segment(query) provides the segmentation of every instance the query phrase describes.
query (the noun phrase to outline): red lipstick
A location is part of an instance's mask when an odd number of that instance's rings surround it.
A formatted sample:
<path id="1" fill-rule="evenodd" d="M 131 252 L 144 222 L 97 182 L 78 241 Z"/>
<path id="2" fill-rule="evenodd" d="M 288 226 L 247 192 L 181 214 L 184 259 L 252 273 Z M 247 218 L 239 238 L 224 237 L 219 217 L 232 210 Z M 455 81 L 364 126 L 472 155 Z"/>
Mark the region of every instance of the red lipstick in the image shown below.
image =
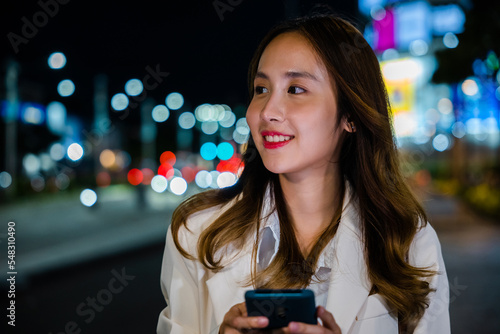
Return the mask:
<path id="1" fill-rule="evenodd" d="M 261 134 L 263 138 L 263 144 L 264 148 L 269 149 L 274 149 L 282 147 L 289 143 L 294 137 L 294 136 L 281 133 L 272 131 L 262 131 Z M 275 137 L 273 136 L 283 137 L 284 140 L 278 140 L 280 139 L 279 137 L 277 141 L 269 141 L 265 138 L 269 136 Z"/>

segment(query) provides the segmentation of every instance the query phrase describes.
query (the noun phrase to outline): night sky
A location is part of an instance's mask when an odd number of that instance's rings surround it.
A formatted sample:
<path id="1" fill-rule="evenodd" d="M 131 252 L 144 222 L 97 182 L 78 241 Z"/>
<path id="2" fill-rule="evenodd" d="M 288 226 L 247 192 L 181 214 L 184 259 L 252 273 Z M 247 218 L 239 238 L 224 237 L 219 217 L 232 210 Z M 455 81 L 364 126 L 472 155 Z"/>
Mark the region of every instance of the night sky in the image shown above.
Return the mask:
<path id="1" fill-rule="evenodd" d="M 38 28 L 38 32 L 25 43 L 19 43 L 17 54 L 8 37 L 10 32 L 23 37 L 24 16 L 31 24 L 36 16 L 43 23 L 43 16 L 36 14 L 43 10 L 38 1 L 15 1 L 9 0 L 2 3 L 2 61 L 8 56 L 14 57 L 21 65 L 20 88 L 22 100 L 46 103 L 56 99 L 66 102 L 74 113 L 84 116 L 89 114 L 89 98 L 92 94 L 94 77 L 101 72 L 109 75 L 109 96 L 123 91 L 125 82 L 133 77 L 141 79 L 148 74 L 147 66 L 171 73 L 159 86 L 148 93 L 159 103 L 164 103 L 165 96 L 172 91 L 181 92 L 193 108 L 202 103 L 222 103 L 231 104 L 248 102 L 246 83 L 247 67 L 253 52 L 261 38 L 275 23 L 289 15 L 307 13 L 316 3 L 326 3 L 343 15 L 355 17 L 357 5 L 355 1 L 297 1 L 296 9 L 291 5 L 294 1 L 219 0 L 231 9 L 222 13 L 222 22 L 212 0 L 184 1 L 94 1 L 60 0 L 63 4 L 50 0 L 41 0 L 42 3 L 57 3 L 59 8 L 50 7 L 56 13 Z M 47 65 L 47 57 L 54 51 L 65 52 L 68 61 L 66 67 L 60 70 L 50 70 Z M 75 94 L 68 98 L 59 98 L 55 87 L 59 81 L 67 78 L 72 79 L 76 86 Z"/>

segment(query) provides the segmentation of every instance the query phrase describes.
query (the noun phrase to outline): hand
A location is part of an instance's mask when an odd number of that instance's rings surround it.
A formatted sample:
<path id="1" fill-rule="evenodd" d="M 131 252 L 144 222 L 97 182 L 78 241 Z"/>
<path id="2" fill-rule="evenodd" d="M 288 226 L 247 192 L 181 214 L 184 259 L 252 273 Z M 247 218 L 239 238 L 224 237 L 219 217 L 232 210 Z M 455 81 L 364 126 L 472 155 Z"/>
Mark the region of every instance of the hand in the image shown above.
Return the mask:
<path id="1" fill-rule="evenodd" d="M 252 317 L 248 317 L 245 303 L 241 303 L 233 306 L 225 315 L 222 323 L 219 330 L 219 334 L 231 334 L 248 333 L 250 329 L 256 329 L 263 328 L 267 326 L 269 321 L 266 317 L 262 316 Z"/>
<path id="2" fill-rule="evenodd" d="M 294 322 L 290 322 L 286 328 L 281 329 L 282 333 L 292 333 L 315 334 L 341 334 L 341 330 L 335 321 L 333 315 L 329 312 L 322 306 L 318 306 L 316 311 L 317 317 L 321 319 L 323 325 L 313 325 L 302 323 Z"/>

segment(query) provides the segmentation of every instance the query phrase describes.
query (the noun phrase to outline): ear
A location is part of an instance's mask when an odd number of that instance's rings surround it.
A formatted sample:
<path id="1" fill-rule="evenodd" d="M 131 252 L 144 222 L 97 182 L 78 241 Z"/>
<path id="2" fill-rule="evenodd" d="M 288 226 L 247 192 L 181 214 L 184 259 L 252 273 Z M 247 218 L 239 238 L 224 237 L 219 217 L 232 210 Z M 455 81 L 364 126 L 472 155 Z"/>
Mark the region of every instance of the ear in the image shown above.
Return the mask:
<path id="1" fill-rule="evenodd" d="M 346 131 L 350 133 L 352 133 L 356 132 L 356 127 L 354 123 L 355 122 L 350 121 L 346 118 L 343 118 L 342 121 L 342 128 Z"/>

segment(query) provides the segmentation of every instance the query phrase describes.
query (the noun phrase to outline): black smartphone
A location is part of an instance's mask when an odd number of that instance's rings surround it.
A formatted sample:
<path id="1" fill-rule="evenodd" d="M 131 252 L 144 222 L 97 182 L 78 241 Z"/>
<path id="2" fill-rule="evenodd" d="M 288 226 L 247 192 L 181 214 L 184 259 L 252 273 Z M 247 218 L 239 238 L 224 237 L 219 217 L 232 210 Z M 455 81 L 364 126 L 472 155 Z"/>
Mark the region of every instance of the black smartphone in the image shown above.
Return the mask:
<path id="1" fill-rule="evenodd" d="M 317 324 L 315 301 L 314 293 L 308 289 L 258 289 L 245 292 L 245 297 L 248 316 L 266 316 L 269 320 L 269 324 L 266 328 L 279 328 L 286 327 L 292 321 L 297 322 L 301 322 L 309 324 Z"/>

